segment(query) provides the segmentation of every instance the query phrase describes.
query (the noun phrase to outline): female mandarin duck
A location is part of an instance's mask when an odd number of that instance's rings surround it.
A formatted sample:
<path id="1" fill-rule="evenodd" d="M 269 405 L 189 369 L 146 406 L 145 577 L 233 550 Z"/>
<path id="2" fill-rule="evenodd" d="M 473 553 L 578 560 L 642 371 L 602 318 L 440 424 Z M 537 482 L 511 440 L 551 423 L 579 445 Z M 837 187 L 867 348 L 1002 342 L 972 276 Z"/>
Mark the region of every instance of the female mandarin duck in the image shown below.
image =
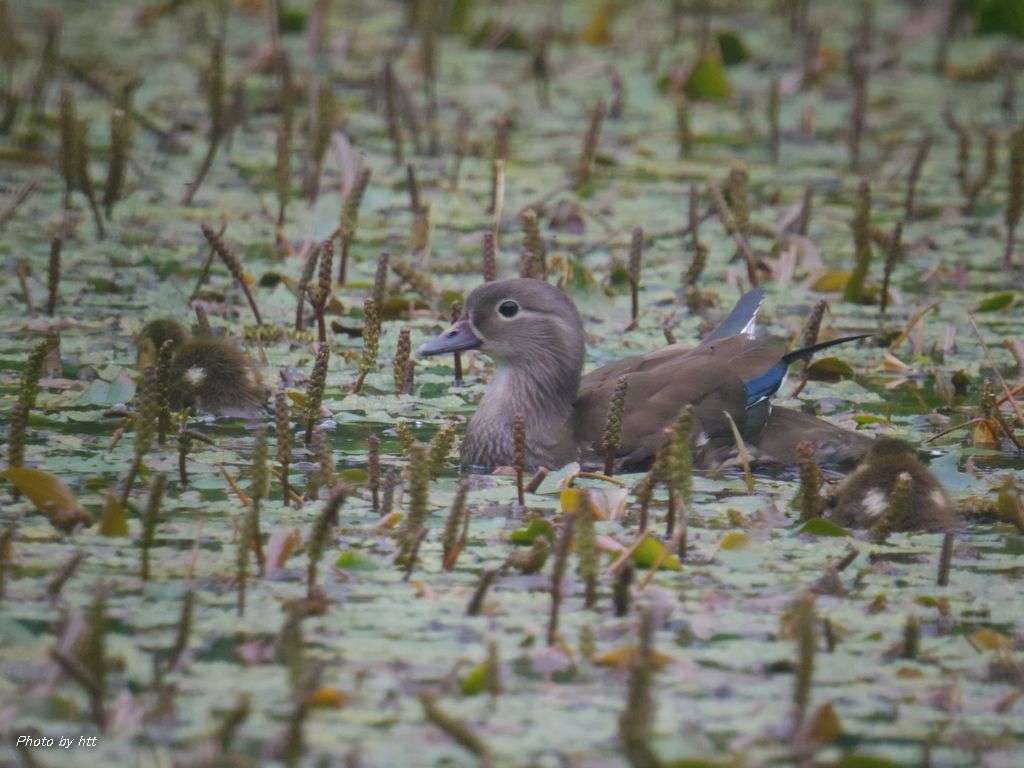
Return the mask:
<path id="1" fill-rule="evenodd" d="M 257 372 L 249 358 L 230 341 L 210 336 L 198 336 L 190 339 L 182 326 L 172 319 L 160 319 L 149 322 L 140 332 L 138 339 L 138 365 L 142 367 L 155 361 L 159 349 L 165 341 L 171 343 L 172 355 L 169 378 L 169 405 L 175 410 L 188 407 L 216 415 L 249 417 L 260 414 L 268 393 L 261 383 Z"/>
<path id="2" fill-rule="evenodd" d="M 827 346 L 860 337 L 850 337 L 787 353 L 782 345 L 753 339 L 754 321 L 764 295 L 759 289 L 744 295 L 723 323 L 694 349 L 675 344 L 644 354 L 628 357 L 581 376 L 584 360 L 584 333 L 581 319 L 571 299 L 561 290 L 541 280 L 519 278 L 482 284 L 469 295 L 463 317 L 444 333 L 420 347 L 417 354 L 425 356 L 479 348 L 496 362 L 494 375 L 468 429 L 461 448 L 462 463 L 489 469 L 513 463 L 513 426 L 518 413 L 524 417 L 529 467 L 556 468 L 576 459 L 591 467 L 603 464 L 601 444 L 608 408 L 617 380 L 624 375 L 628 381 L 621 442 L 615 461 L 622 470 L 641 470 L 650 465 L 668 427 L 674 423 L 682 407 L 688 404 L 694 408 L 695 462 L 699 468 L 719 468 L 735 457 L 735 442 L 724 412 L 728 411 L 743 436 L 752 460 L 761 464 L 795 465 L 797 444 L 806 440 L 815 445 L 819 462 L 844 462 L 859 459 L 871 442 L 869 438 L 801 412 L 769 405 L 769 398 L 781 385 L 789 364 Z"/>

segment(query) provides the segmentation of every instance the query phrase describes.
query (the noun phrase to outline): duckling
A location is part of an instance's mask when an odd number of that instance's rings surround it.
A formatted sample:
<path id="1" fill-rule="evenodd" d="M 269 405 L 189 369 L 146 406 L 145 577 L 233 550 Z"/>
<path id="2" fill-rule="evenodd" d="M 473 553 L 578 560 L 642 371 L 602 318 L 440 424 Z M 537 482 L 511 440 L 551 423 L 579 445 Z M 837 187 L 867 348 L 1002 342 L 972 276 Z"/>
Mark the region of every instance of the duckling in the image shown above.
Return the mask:
<path id="1" fill-rule="evenodd" d="M 173 354 L 169 374 L 169 401 L 171 409 L 178 410 L 185 407 L 222 416 L 252 417 L 260 412 L 270 392 L 260 381 L 258 373 L 249 358 L 230 341 L 210 336 L 189 338 L 183 327 L 174 320 L 158 319 L 147 324 L 139 334 L 138 347 L 140 365 L 155 357 L 155 353 L 165 341 L 171 341 Z"/>
<path id="2" fill-rule="evenodd" d="M 649 466 L 663 438 L 663 430 L 674 423 L 682 406 L 694 406 L 695 465 L 701 468 L 720 468 L 736 458 L 732 430 L 722 411 L 727 411 L 740 430 L 755 463 L 795 465 L 797 444 L 806 439 L 816 445 L 819 461 L 839 463 L 860 458 L 871 439 L 812 416 L 770 405 L 770 397 L 779 389 L 791 362 L 809 357 L 816 350 L 858 337 L 851 337 L 792 352 L 753 336 L 756 315 L 765 295 L 758 289 L 745 294 L 722 324 L 694 349 L 674 344 L 650 352 L 617 360 L 583 376 L 585 335 L 581 318 L 571 299 L 561 290 L 541 280 L 522 278 L 486 283 L 469 294 L 463 317 L 441 335 L 418 348 L 421 356 L 478 348 L 495 360 L 496 370 L 478 409 L 471 420 L 461 450 L 463 464 L 484 469 L 511 463 L 513 455 L 513 422 L 522 413 L 526 425 L 527 463 L 531 469 L 558 467 L 576 459 L 589 466 L 600 466 L 604 456 L 600 443 L 611 396 L 620 377 L 628 379 L 621 443 L 615 458 L 617 469 L 637 471 Z"/>
<path id="3" fill-rule="evenodd" d="M 910 507 L 903 518 L 893 522 L 892 530 L 905 531 L 911 530 L 944 531 L 957 527 L 959 518 L 950 499 L 933 473 L 919 461 L 913 447 L 905 441 L 889 437 L 882 437 L 874 440 L 860 465 L 846 479 L 839 489 L 831 516 L 839 524 L 851 527 L 871 527 L 880 522 L 886 514 L 898 479 L 905 475 L 910 478 L 913 489 Z"/>

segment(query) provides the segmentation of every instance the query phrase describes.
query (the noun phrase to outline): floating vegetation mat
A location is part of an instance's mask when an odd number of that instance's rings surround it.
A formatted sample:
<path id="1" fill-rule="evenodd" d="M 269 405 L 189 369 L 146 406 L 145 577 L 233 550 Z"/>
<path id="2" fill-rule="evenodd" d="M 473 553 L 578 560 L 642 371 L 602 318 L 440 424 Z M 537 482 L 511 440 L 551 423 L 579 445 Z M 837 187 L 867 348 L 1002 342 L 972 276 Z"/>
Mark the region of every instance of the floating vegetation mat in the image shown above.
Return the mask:
<path id="1" fill-rule="evenodd" d="M 719 2 L 264 0 L 0 3 L 0 442 L 0 763 L 30 765 L 659 766 L 1018 766 L 1024 764 L 1024 536 L 1021 386 L 1024 381 L 1024 131 L 1020 126 L 1021 2 Z M 576 302 L 587 332 L 586 370 L 672 342 L 695 345 L 754 283 L 767 291 L 759 325 L 788 344 L 872 334 L 795 365 L 774 401 L 870 436 L 898 436 L 921 450 L 962 521 L 952 533 L 847 530 L 828 517 L 843 472 L 803 452 L 799 469 L 693 471 L 670 444 L 661 475 L 582 472 L 578 465 L 461 475 L 458 447 L 494 368 L 479 351 L 419 359 L 413 351 L 458 318 L 469 292 L 484 280 L 522 275 L 561 285 Z M 151 326 L 170 317 L 194 337 L 188 365 Z M 621 414 L 606 427 L 609 455 L 622 439 Z"/>

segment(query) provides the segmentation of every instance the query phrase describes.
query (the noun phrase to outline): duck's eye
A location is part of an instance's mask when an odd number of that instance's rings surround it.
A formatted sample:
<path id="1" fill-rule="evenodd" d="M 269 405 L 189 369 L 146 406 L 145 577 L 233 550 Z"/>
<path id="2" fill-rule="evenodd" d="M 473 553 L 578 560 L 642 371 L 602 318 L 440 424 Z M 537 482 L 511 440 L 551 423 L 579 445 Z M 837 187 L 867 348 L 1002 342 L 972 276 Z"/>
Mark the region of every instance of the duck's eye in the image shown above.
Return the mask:
<path id="1" fill-rule="evenodd" d="M 513 318 L 519 311 L 520 307 L 515 301 L 507 300 L 501 303 L 498 308 L 499 314 L 506 318 Z"/>

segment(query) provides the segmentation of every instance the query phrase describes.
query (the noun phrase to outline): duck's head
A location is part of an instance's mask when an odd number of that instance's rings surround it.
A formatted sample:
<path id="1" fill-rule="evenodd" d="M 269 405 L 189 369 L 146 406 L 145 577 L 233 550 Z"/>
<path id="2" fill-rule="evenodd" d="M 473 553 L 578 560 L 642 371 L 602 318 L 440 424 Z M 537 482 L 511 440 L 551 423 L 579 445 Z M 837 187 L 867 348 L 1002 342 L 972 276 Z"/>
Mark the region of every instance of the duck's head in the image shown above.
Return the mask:
<path id="1" fill-rule="evenodd" d="M 178 348 L 187 340 L 188 335 L 183 326 L 173 319 L 162 318 L 149 322 L 139 333 L 137 339 L 137 365 L 140 369 L 156 362 L 159 351 L 164 342 L 171 341 L 173 350 Z"/>
<path id="2" fill-rule="evenodd" d="M 579 370 L 582 366 L 584 350 L 584 334 L 581 320 L 574 304 L 563 291 L 541 280 L 525 278 L 518 278 L 487 283 L 475 289 L 468 297 L 463 315 L 454 325 L 437 337 L 418 348 L 417 355 L 426 356 L 478 348 L 502 366 L 520 368 L 558 361 L 562 365 Z"/>

